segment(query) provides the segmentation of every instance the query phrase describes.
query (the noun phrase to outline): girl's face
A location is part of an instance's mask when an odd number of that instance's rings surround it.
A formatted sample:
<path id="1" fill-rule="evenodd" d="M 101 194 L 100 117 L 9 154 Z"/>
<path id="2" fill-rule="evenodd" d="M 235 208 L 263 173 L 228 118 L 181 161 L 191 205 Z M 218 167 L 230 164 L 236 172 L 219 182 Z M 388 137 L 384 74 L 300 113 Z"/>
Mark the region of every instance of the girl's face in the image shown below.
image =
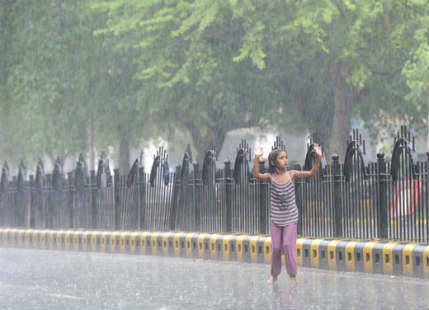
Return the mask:
<path id="1" fill-rule="evenodd" d="M 280 169 L 286 169 L 288 166 L 288 159 L 287 152 L 285 151 L 281 151 L 283 152 L 279 152 L 276 159 L 276 167 Z"/>

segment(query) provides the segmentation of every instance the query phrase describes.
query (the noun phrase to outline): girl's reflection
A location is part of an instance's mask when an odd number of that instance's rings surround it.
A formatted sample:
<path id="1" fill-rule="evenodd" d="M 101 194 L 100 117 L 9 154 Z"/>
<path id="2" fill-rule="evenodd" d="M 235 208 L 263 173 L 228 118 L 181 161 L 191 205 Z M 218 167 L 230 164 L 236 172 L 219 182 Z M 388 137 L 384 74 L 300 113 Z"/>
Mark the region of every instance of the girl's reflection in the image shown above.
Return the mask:
<path id="1" fill-rule="evenodd" d="M 284 310 L 289 309 L 291 310 L 300 309 L 300 306 L 298 294 L 298 289 L 297 285 L 290 285 L 285 288 L 281 288 L 277 283 L 273 285 L 272 310 Z"/>

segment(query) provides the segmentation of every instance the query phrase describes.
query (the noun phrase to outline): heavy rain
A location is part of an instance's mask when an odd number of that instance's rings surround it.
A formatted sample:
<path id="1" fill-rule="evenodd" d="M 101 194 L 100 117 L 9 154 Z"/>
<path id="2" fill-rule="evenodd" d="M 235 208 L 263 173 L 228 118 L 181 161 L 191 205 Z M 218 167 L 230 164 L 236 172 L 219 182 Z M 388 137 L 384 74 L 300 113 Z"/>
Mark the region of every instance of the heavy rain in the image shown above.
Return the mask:
<path id="1" fill-rule="evenodd" d="M 429 246 L 429 0 L 421 0 L 87 0 L 0 0 L 0 309 L 365 309 L 428 308 Z"/>

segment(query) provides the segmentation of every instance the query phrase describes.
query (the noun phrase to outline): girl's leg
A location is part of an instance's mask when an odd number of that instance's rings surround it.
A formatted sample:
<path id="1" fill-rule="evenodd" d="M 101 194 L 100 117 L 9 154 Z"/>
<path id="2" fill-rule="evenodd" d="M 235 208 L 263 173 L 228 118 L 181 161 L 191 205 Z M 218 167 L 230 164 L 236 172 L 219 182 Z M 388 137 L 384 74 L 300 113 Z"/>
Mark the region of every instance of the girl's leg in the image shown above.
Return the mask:
<path id="1" fill-rule="evenodd" d="M 274 280 L 276 280 L 277 276 L 280 274 L 281 270 L 281 260 L 282 238 L 282 227 L 278 227 L 272 220 L 271 223 L 271 229 L 272 249 L 272 253 L 271 274 Z"/>
<path id="2" fill-rule="evenodd" d="M 288 273 L 291 278 L 295 278 L 297 272 L 296 253 L 297 226 L 297 224 L 291 224 L 286 226 L 283 233 L 283 243 L 285 254 L 285 260 L 286 268 Z"/>

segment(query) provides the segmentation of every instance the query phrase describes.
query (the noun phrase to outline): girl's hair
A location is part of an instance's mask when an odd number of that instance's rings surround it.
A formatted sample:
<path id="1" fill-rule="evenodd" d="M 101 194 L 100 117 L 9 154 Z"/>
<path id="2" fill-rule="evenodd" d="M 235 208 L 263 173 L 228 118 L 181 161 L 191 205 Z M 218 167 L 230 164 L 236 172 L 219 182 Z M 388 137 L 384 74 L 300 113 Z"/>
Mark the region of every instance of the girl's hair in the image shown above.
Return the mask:
<path id="1" fill-rule="evenodd" d="M 277 160 L 278 154 L 282 152 L 286 152 L 286 150 L 276 149 L 278 148 L 274 149 L 269 153 L 268 160 L 268 172 L 271 174 L 275 174 L 276 171 L 275 168 L 277 164 Z"/>

